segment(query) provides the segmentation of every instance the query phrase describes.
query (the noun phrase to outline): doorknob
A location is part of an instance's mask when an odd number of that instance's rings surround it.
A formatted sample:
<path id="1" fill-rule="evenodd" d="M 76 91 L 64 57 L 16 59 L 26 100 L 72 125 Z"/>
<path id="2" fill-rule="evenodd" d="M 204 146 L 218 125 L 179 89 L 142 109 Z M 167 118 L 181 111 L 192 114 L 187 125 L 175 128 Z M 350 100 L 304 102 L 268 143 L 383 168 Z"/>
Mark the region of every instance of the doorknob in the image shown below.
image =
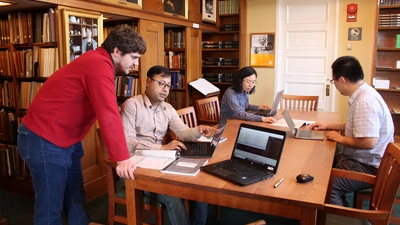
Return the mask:
<path id="1" fill-rule="evenodd" d="M 326 86 L 326 96 L 330 96 L 330 86 L 328 83 Z"/>

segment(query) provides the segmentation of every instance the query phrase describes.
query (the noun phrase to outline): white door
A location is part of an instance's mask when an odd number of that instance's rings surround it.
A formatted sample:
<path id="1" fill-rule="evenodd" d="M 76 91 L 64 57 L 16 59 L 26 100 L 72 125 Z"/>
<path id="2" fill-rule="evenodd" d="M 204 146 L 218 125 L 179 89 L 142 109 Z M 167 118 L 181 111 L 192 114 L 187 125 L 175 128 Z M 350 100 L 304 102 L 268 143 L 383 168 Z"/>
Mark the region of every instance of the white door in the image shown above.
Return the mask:
<path id="1" fill-rule="evenodd" d="M 276 61 L 276 84 L 277 90 L 285 89 L 284 93 L 296 95 L 319 95 L 318 111 L 334 111 L 334 86 L 329 83 L 332 75 L 330 66 L 335 59 L 337 54 L 337 36 L 338 0 L 278 0 L 277 15 L 277 23 L 276 46 L 277 50 Z"/>

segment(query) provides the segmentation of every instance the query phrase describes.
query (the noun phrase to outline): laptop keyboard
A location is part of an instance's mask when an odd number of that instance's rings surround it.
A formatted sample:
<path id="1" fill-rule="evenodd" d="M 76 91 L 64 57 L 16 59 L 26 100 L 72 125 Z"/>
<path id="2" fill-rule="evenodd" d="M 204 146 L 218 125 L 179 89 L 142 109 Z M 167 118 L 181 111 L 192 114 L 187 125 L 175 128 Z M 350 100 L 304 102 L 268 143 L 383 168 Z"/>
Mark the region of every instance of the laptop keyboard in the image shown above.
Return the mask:
<path id="1" fill-rule="evenodd" d="M 311 137 L 312 135 L 312 131 L 310 130 L 297 130 L 298 134 L 297 135 L 301 137 Z"/>
<path id="2" fill-rule="evenodd" d="M 191 154 L 194 155 L 207 155 L 208 153 L 208 146 L 203 144 L 195 143 L 193 145 L 192 143 Z"/>
<path id="3" fill-rule="evenodd" d="M 264 177 L 267 173 L 268 177 L 266 178 L 272 177 L 273 173 L 269 171 L 263 171 L 265 172 L 259 171 L 254 169 L 237 163 L 233 161 L 226 161 L 216 164 L 217 168 L 218 167 L 234 172 L 243 176 L 254 178 L 257 178 Z"/>

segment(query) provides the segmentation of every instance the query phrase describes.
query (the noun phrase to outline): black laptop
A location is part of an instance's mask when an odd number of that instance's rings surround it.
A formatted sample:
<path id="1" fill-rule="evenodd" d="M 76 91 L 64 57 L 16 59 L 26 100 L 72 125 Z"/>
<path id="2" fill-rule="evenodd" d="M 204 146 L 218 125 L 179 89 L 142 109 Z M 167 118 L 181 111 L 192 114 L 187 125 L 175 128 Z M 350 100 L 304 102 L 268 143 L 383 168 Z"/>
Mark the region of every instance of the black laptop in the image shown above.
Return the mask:
<path id="1" fill-rule="evenodd" d="M 280 90 L 276 95 L 273 103 L 271 109 L 267 110 L 261 110 L 253 111 L 254 114 L 268 117 L 269 116 L 274 116 L 276 114 L 281 98 L 284 91 L 285 90 Z"/>
<path id="2" fill-rule="evenodd" d="M 227 125 L 227 121 L 226 121 L 225 117 L 221 116 L 219 124 L 216 132 L 213 137 L 212 137 L 210 142 L 183 142 L 187 149 L 185 150 L 180 151 L 180 155 L 181 157 L 190 158 L 211 158 L 214 153 L 214 152 L 222 138 L 222 135 Z"/>
<path id="3" fill-rule="evenodd" d="M 286 132 L 258 126 L 242 123 L 239 128 L 231 159 L 208 165 L 201 167 L 201 171 L 203 171 L 238 185 L 245 186 L 272 177 L 277 171 L 286 138 Z"/>

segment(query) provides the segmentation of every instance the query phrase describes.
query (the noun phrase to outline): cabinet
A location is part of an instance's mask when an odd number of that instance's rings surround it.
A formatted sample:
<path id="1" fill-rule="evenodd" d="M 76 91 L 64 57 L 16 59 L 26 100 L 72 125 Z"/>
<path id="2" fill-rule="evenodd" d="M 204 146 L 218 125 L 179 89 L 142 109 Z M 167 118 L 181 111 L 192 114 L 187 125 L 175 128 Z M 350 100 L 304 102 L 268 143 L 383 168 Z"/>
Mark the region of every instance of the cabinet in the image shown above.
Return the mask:
<path id="1" fill-rule="evenodd" d="M 395 127 L 395 141 L 400 143 L 400 114 L 394 113 L 393 109 L 400 109 L 400 101 L 398 100 L 400 97 L 400 5 L 393 5 L 385 4 L 386 1 L 382 1 L 378 9 L 377 29 L 375 66 L 372 84 L 376 87 L 376 89 L 382 96 L 391 111 L 393 120 Z M 389 81 L 389 88 L 381 88 L 375 84 L 383 80 Z"/>
<path id="2" fill-rule="evenodd" d="M 244 43 L 246 39 L 245 36 L 246 33 L 244 20 L 246 16 L 246 1 L 219 1 L 219 13 L 217 19 L 217 23 L 220 28 L 220 32 L 202 32 L 202 77 L 213 83 L 215 85 L 220 89 L 220 99 L 228 87 L 231 86 L 231 81 L 240 68 L 249 63 L 246 59 L 244 51 L 246 44 Z"/>

